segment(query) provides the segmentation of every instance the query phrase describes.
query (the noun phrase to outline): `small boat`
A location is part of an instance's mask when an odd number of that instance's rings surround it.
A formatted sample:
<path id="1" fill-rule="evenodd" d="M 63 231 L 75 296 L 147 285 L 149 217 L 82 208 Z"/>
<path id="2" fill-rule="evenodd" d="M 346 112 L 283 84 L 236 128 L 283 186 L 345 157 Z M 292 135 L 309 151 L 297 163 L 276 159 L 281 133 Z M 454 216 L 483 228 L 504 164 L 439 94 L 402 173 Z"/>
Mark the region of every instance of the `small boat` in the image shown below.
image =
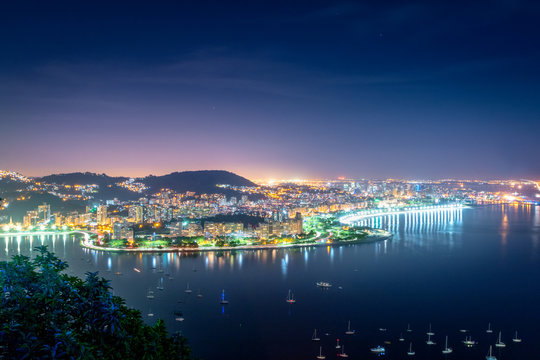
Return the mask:
<path id="1" fill-rule="evenodd" d="M 339 344 L 339 339 L 337 339 L 337 343 L 335 347 L 336 349 L 340 349 L 341 347 L 340 342 Z"/>
<path id="2" fill-rule="evenodd" d="M 350 319 L 348 322 L 348 327 L 346 332 L 344 333 L 347 335 L 353 335 L 355 334 L 355 330 L 351 330 L 350 323 Z"/>
<path id="3" fill-rule="evenodd" d="M 175 321 L 181 322 L 184 321 L 184 318 L 180 316 L 176 317 L 175 316 Z"/>
<path id="4" fill-rule="evenodd" d="M 511 340 L 516 343 L 521 343 L 522 341 L 522 339 L 520 338 L 518 338 L 518 333 L 516 330 L 514 338 Z"/>
<path id="5" fill-rule="evenodd" d="M 220 304 L 224 305 L 229 303 L 229 301 L 225 299 L 225 293 L 223 289 L 222 292 L 220 300 Z"/>
<path id="6" fill-rule="evenodd" d="M 342 286 L 338 286 L 338 289 L 342 290 L 344 288 Z"/>
<path id="7" fill-rule="evenodd" d="M 473 340 L 472 341 L 472 336 L 466 336 L 465 340 L 463 340 L 463 344 L 467 346 L 467 347 L 471 347 L 477 344 L 477 342 Z"/>
<path id="8" fill-rule="evenodd" d="M 489 351 L 487 357 L 486 355 L 486 360 L 497 360 L 497 358 L 496 357 L 492 355 L 492 346 L 490 345 Z"/>
<path id="9" fill-rule="evenodd" d="M 344 345 L 343 345 L 341 350 L 341 354 L 340 352 L 339 357 L 346 358 L 350 357 L 348 355 L 348 354 L 345 353 L 344 349 Z"/>
<path id="10" fill-rule="evenodd" d="M 429 327 L 429 329 L 427 333 L 425 334 L 432 336 L 436 334 L 432 331 L 432 326 L 430 322 Z"/>
<path id="11" fill-rule="evenodd" d="M 312 341 L 320 341 L 320 339 L 317 335 L 317 329 L 314 329 L 314 332 L 312 336 Z"/>
<path id="12" fill-rule="evenodd" d="M 322 346 L 320 346 L 320 351 L 316 358 L 322 360 L 322 359 L 326 359 L 326 358 L 322 353 Z"/>
<path id="13" fill-rule="evenodd" d="M 493 331 L 491 328 L 491 323 L 488 323 L 488 330 L 487 328 L 486 333 L 492 333 Z"/>
<path id="14" fill-rule="evenodd" d="M 469 331 L 470 330 L 463 329 L 458 330 L 462 333 L 465 333 Z"/>
<path id="15" fill-rule="evenodd" d="M 501 336 L 501 332 L 499 332 L 498 340 L 496 344 L 494 345 L 497 347 L 506 347 L 506 345 L 503 341 L 502 343 Z"/>
<path id="16" fill-rule="evenodd" d="M 416 355 L 415 354 L 415 353 L 412 349 L 412 342 L 410 342 L 409 351 L 408 349 L 407 355 L 412 356 Z"/>
<path id="17" fill-rule="evenodd" d="M 151 309 L 150 307 L 148 314 L 147 312 L 147 316 L 149 317 L 153 317 L 154 315 L 154 314 Z"/>
<path id="18" fill-rule="evenodd" d="M 446 336 L 445 339 L 445 347 L 442 351 L 443 354 L 449 354 L 453 352 L 452 348 L 449 348 L 448 345 L 448 336 Z"/>
<path id="19" fill-rule="evenodd" d="M 158 269 L 159 274 L 160 273 L 164 273 L 164 271 L 161 267 L 160 269 Z"/>
<path id="20" fill-rule="evenodd" d="M 146 297 L 149 299 L 154 299 L 154 292 L 150 290 L 149 290 Z"/>
<path id="21" fill-rule="evenodd" d="M 163 278 L 161 278 L 159 282 L 158 280 L 158 284 L 156 288 L 159 290 L 164 290 L 163 282 Z"/>
<path id="22" fill-rule="evenodd" d="M 139 273 L 142 272 L 138 269 L 136 268 L 133 268 L 133 270 Z"/>
<path id="23" fill-rule="evenodd" d="M 200 288 L 197 294 L 197 298 L 202 298 L 203 296 L 201 293 Z"/>
<path id="24" fill-rule="evenodd" d="M 381 354 L 379 353 L 383 353 L 385 352 L 385 348 L 380 346 L 376 346 L 378 347 L 372 348 L 370 350 L 371 352 Z"/>
<path id="25" fill-rule="evenodd" d="M 388 331 L 387 330 L 386 328 L 379 328 L 379 331 L 384 332 Z"/>
<path id="26" fill-rule="evenodd" d="M 122 275 L 122 272 L 116 272 L 115 275 L 119 275 L 118 276 Z"/>
<path id="27" fill-rule="evenodd" d="M 403 342 L 405 340 L 402 335 L 402 333 L 400 333 L 400 337 L 399 337 L 398 341 Z"/>
<path id="28" fill-rule="evenodd" d="M 408 332 L 412 332 L 412 329 L 410 328 L 410 324 L 408 324 L 406 332 L 407 331 Z"/>
<path id="29" fill-rule="evenodd" d="M 431 336 L 432 335 L 428 334 L 428 340 L 426 342 L 427 345 L 435 345 L 436 343 L 431 340 Z"/>
<path id="30" fill-rule="evenodd" d="M 286 302 L 290 304 L 292 304 L 296 302 L 296 300 L 295 300 L 293 295 L 290 289 L 289 290 L 288 295 L 286 299 Z"/>
<path id="31" fill-rule="evenodd" d="M 185 290 L 185 293 L 192 293 L 192 291 L 189 287 L 189 283 L 188 281 L 187 286 Z"/>
<path id="32" fill-rule="evenodd" d="M 333 285 L 328 282 L 318 282 L 315 284 L 319 287 L 324 288 L 328 288 L 333 287 L 331 286 Z"/>

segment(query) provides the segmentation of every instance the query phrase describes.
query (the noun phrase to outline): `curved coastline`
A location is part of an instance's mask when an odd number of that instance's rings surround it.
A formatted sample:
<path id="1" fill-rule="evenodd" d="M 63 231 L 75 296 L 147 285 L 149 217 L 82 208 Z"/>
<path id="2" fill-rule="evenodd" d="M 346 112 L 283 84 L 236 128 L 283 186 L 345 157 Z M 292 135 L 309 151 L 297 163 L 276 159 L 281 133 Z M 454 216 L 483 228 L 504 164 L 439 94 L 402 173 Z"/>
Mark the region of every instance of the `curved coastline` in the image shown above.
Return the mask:
<path id="1" fill-rule="evenodd" d="M 360 239 L 332 242 L 316 242 L 301 244 L 271 245 L 250 245 L 231 247 L 213 247 L 191 248 L 186 247 L 182 248 L 107 248 L 94 245 L 87 239 L 81 239 L 81 246 L 89 249 L 107 252 L 140 253 L 165 253 L 170 252 L 185 253 L 208 252 L 231 251 L 242 250 L 242 251 L 286 249 L 310 247 L 335 246 L 370 243 L 388 240 L 390 240 L 394 235 L 384 230 L 376 229 L 377 233 L 368 235 L 367 237 Z"/>

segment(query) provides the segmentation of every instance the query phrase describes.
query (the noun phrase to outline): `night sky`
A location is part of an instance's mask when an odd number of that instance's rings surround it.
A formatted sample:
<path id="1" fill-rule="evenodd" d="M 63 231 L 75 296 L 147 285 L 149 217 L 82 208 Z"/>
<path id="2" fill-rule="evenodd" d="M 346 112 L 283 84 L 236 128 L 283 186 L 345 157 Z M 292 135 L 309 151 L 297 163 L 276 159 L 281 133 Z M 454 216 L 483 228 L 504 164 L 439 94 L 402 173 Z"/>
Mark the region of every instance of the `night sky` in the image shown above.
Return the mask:
<path id="1" fill-rule="evenodd" d="M 76 171 L 87 171 L 132 176 L 202 169 L 226 169 L 250 178 L 335 178 L 339 176 L 377 178 L 540 178 L 540 3 L 517 1 L 368 1 L 350 2 L 328 1 L 153 1 L 17 1 L 0 2 L 0 169 L 17 170 L 29 175 Z"/>

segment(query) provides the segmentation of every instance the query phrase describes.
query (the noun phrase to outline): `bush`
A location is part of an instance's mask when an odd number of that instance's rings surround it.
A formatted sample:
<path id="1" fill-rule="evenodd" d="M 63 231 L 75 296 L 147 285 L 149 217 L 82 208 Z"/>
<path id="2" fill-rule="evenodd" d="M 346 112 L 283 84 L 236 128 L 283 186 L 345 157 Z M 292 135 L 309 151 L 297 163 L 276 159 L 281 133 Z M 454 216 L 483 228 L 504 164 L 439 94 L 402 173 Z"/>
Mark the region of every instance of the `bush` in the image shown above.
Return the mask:
<path id="1" fill-rule="evenodd" d="M 69 266 L 48 251 L 46 247 L 38 247 L 39 254 L 33 259 L 23 256 L 14 256 L 10 262 L 0 262 L 0 358 L 9 359 L 192 359 L 184 338 L 178 335 L 169 336 L 162 319 L 152 327 L 143 323 L 140 311 L 126 307 L 124 299 L 112 295 L 108 280 L 98 276 L 96 272 L 92 273 L 88 272 L 85 280 L 62 273 Z"/>

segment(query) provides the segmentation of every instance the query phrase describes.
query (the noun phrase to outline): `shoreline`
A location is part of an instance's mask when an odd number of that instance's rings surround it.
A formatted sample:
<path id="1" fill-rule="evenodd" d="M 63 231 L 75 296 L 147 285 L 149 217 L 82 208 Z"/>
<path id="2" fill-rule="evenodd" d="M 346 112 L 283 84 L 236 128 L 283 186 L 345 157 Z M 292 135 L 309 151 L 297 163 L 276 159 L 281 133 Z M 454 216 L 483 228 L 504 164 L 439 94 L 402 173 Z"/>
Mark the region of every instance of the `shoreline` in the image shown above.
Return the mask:
<path id="1" fill-rule="evenodd" d="M 310 247 L 339 246 L 357 244 L 371 243 L 388 240 L 392 239 L 394 235 L 384 230 L 377 229 L 377 232 L 383 234 L 372 234 L 362 239 L 333 242 L 318 242 L 303 244 L 269 245 L 248 245 L 233 247 L 213 247 L 191 248 L 120 248 L 107 248 L 94 245 L 87 240 L 81 239 L 80 243 L 82 247 L 93 250 L 108 252 L 143 253 L 165 253 L 169 252 L 184 253 L 207 252 L 232 251 L 239 250 L 245 251 L 262 250 L 269 250 L 299 248 Z"/>

